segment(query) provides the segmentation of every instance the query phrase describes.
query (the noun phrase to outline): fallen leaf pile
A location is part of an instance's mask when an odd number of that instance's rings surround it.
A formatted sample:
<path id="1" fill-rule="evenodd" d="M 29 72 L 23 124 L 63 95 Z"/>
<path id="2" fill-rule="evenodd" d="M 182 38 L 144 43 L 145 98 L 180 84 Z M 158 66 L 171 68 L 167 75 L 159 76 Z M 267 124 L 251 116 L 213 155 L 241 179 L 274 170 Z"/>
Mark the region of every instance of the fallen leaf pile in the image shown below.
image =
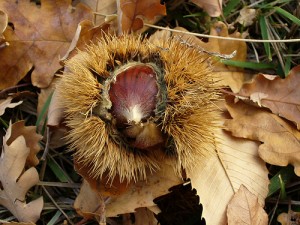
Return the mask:
<path id="1" fill-rule="evenodd" d="M 50 0 L 41 0 L 40 4 L 27 0 L 18 1 L 2 0 L 0 6 L 0 89 L 0 116 L 7 116 L 9 112 L 25 104 L 13 96 L 18 90 L 15 86 L 23 82 L 30 83 L 38 89 L 37 118 L 41 117 L 40 122 L 37 126 L 25 126 L 24 120 L 10 124 L 3 139 L 3 147 L 0 151 L 0 204 L 9 210 L 19 222 L 35 223 L 39 220 L 44 205 L 43 198 L 32 199 L 28 194 L 39 181 L 39 171 L 35 168 L 39 163 L 40 140 L 48 141 L 47 146 L 54 149 L 65 146 L 65 136 L 68 129 L 64 126 L 63 109 L 55 92 L 55 87 L 64 68 L 65 61 L 75 57 L 79 50 L 84 51 L 87 44 L 94 43 L 106 35 L 120 35 L 130 32 L 140 33 L 145 30 L 145 23 L 153 23 L 167 14 L 165 1 L 153 0 L 126 0 L 94 1 L 88 0 L 76 1 L 75 6 L 71 0 L 54 1 Z M 215 135 L 215 145 L 211 155 L 200 162 L 196 168 L 185 170 L 185 179 L 190 179 L 191 186 L 196 190 L 203 208 L 202 215 L 207 224 L 220 225 L 250 224 L 257 225 L 268 225 L 268 216 L 264 210 L 265 202 L 268 192 L 269 179 L 266 163 L 278 166 L 293 165 L 296 176 L 300 176 L 300 88 L 300 66 L 293 68 L 286 79 L 282 79 L 275 75 L 263 74 L 252 74 L 251 80 L 244 70 L 226 65 L 212 57 L 212 69 L 217 75 L 224 88 L 224 101 L 220 101 L 221 118 L 220 127 Z M 183 179 L 173 171 L 166 159 L 160 171 L 155 171 L 148 176 L 146 181 L 123 183 L 97 179 L 89 176 L 89 168 L 82 167 L 78 161 L 74 163 L 76 172 L 84 178 L 80 191 L 75 200 L 74 208 L 78 214 L 88 220 L 96 219 L 102 223 L 106 217 L 115 217 L 121 214 L 135 213 L 136 223 L 124 216 L 122 224 L 158 224 L 153 214 L 158 214 L 161 210 L 152 200 L 169 193 L 172 186 L 184 183 Z M 246 42 L 211 38 L 206 42 L 190 35 L 177 35 L 176 30 L 186 30 L 178 26 L 173 32 L 159 30 L 148 39 L 154 45 L 173 36 L 180 38 L 183 44 L 211 54 L 217 53 L 221 55 L 236 53 L 232 60 L 246 61 L 247 47 Z M 194 4 L 202 8 L 212 17 L 220 16 L 222 12 L 222 0 L 209 1 L 205 0 L 189 0 Z M 221 22 L 211 24 L 210 34 L 215 36 L 238 38 L 242 35 L 238 32 L 229 34 L 227 25 Z M 246 26 L 254 21 L 256 11 L 245 9 L 236 20 Z M 278 220 L 282 225 L 291 224 L 295 219 L 299 220 L 299 214 L 290 211 L 279 215 Z M 50 130 L 51 139 L 44 138 L 36 130 L 41 133 L 46 122 Z M 44 106 L 52 98 L 49 108 Z M 244 16 L 251 11 L 251 17 Z"/>

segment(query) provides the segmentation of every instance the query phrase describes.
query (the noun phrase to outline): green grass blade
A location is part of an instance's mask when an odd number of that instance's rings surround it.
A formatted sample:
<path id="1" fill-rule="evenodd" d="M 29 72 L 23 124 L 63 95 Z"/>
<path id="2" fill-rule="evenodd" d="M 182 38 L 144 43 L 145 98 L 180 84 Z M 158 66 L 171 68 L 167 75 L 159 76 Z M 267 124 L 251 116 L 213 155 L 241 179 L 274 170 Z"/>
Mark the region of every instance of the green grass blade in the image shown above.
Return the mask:
<path id="1" fill-rule="evenodd" d="M 58 165 L 56 161 L 55 161 L 51 158 L 50 157 L 47 163 L 47 164 L 55 175 L 59 180 L 61 182 L 69 182 L 69 177 L 66 175 L 64 170 Z"/>
<path id="2" fill-rule="evenodd" d="M 58 210 L 55 214 L 47 224 L 48 225 L 54 225 L 57 221 L 61 215 L 62 213 Z"/>
<path id="3" fill-rule="evenodd" d="M 300 19 L 291 14 L 283 9 L 279 7 L 274 7 L 275 11 L 288 19 L 291 20 L 291 21 L 299 26 L 300 26 Z"/>
<path id="4" fill-rule="evenodd" d="M 269 186 L 269 192 L 267 197 L 271 196 L 273 194 L 277 191 L 282 189 L 282 183 L 287 183 L 294 175 L 294 168 L 291 166 L 286 166 L 288 167 L 283 167 L 276 175 L 271 178 Z M 279 176 L 279 174 L 281 177 L 281 182 Z"/>
<path id="5" fill-rule="evenodd" d="M 225 17 L 229 16 L 232 11 L 237 7 L 240 2 L 239 0 L 230 0 L 226 6 L 224 7 L 223 11 L 224 17 Z"/>
<path id="6" fill-rule="evenodd" d="M 266 63 L 247 62 L 242 61 L 230 60 L 221 60 L 222 63 L 226 65 L 231 66 L 250 69 L 256 70 L 267 69 L 274 69 L 275 67 L 275 65 Z"/>
<path id="7" fill-rule="evenodd" d="M 259 18 L 260 28 L 262 36 L 263 39 L 265 40 L 269 40 L 269 38 L 266 19 L 264 16 L 260 16 Z M 267 58 L 268 56 L 269 61 L 272 61 L 272 57 L 271 52 L 270 43 L 264 43 L 264 47 L 266 52 Z"/>
<path id="8" fill-rule="evenodd" d="M 37 119 L 36 123 L 36 127 L 38 127 L 40 125 L 41 121 L 45 115 L 49 107 L 53 94 L 53 91 L 48 97 L 42 109 L 40 114 Z"/>

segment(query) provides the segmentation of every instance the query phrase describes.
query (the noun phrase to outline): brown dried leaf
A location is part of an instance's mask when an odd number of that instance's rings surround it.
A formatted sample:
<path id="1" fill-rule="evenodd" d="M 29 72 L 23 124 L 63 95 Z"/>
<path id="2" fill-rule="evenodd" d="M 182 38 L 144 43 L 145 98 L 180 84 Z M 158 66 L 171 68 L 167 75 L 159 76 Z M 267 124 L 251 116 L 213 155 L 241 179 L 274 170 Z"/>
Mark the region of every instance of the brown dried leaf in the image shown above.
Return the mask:
<path id="1" fill-rule="evenodd" d="M 231 100 L 228 99 L 226 106 L 230 114 L 233 119 L 225 121 L 225 125 L 228 130 L 232 132 L 232 135 L 253 140 L 261 141 L 263 144 L 260 145 L 258 150 L 261 158 L 266 162 L 273 165 L 284 166 L 290 164 L 294 165 L 296 174 L 300 177 L 300 132 L 287 122 L 278 116 L 271 113 L 269 111 L 248 105 L 240 101 L 236 104 Z"/>
<path id="2" fill-rule="evenodd" d="M 281 116 L 293 122 L 297 125 L 298 129 L 300 129 L 300 91 L 299 87 L 300 85 L 300 65 L 292 69 L 289 75 L 286 79 L 282 79 L 278 76 L 274 76 L 261 74 L 256 75 L 251 82 L 244 84 L 242 88 L 238 94 L 244 97 L 248 97 L 254 102 L 261 106 L 269 108 L 273 113 Z"/>
<path id="3" fill-rule="evenodd" d="M 252 9 L 247 7 L 243 7 L 245 8 L 241 9 L 239 13 L 240 13 L 239 17 L 236 19 L 236 23 L 237 22 L 244 26 L 245 27 L 251 26 L 253 23 L 257 15 L 257 11 L 256 9 Z"/>
<path id="4" fill-rule="evenodd" d="M 192 2 L 205 10 L 209 15 L 209 16 L 213 17 L 217 17 L 221 15 L 222 11 L 222 0 L 189 0 Z"/>
<path id="5" fill-rule="evenodd" d="M 118 8 L 118 16 L 120 21 L 119 24 L 119 33 L 125 33 L 133 31 L 137 31 L 143 27 L 143 20 L 140 18 L 145 18 L 149 20 L 155 20 L 153 19 L 157 16 L 163 15 L 166 15 L 166 9 L 165 5 L 160 4 L 160 0 L 117 0 L 119 1 Z"/>
<path id="6" fill-rule="evenodd" d="M 30 167 L 38 165 L 39 161 L 36 155 L 40 150 L 40 147 L 39 142 L 42 138 L 42 136 L 41 135 L 36 133 L 36 127 L 34 126 L 25 126 L 25 122 L 24 121 L 20 121 L 15 123 L 12 125 L 12 130 L 10 138 L 7 141 L 7 145 L 10 145 L 17 137 L 22 136 L 25 138 L 26 145 L 30 150 L 30 152 L 26 160 L 26 167 Z"/>
<path id="7" fill-rule="evenodd" d="M 228 205 L 227 214 L 228 221 L 228 225 L 267 225 L 268 223 L 268 216 L 261 205 L 258 202 L 258 201 L 257 197 L 248 190 L 245 186 L 241 185 L 238 192 L 236 193 L 235 194 L 233 198 Z"/>
<path id="8" fill-rule="evenodd" d="M 0 100 L 0 116 L 1 116 L 5 113 L 5 109 L 8 108 L 13 108 L 21 104 L 24 101 L 20 101 L 15 103 L 11 103 L 11 102 L 13 99 L 13 97 L 7 97 L 9 98 Z"/>
<path id="9" fill-rule="evenodd" d="M 227 133 L 221 130 L 216 132 L 217 140 L 218 138 L 216 153 L 200 161 L 198 166 L 192 171 L 186 171 L 188 177 L 191 179 L 192 187 L 196 189 L 197 193 L 200 197 L 200 201 L 203 206 L 203 211 L 202 215 L 205 219 L 207 224 L 223 225 L 227 224 L 226 211 L 227 206 L 230 200 L 240 187 L 242 185 L 246 186 L 249 190 L 256 195 L 261 206 L 263 206 L 266 197 L 268 193 L 268 185 L 269 181 L 268 176 L 268 170 L 267 170 L 264 162 L 259 158 L 257 150 L 259 144 L 256 142 L 233 137 Z"/>
<path id="10" fill-rule="evenodd" d="M 0 36 L 1 38 L 2 34 L 5 30 L 7 26 L 8 22 L 8 17 L 6 13 L 1 10 L 0 11 Z"/>
<path id="11" fill-rule="evenodd" d="M 98 199 L 109 197 L 109 200 L 106 204 L 106 217 L 112 217 L 121 214 L 134 212 L 136 208 L 156 206 L 153 201 L 155 198 L 168 193 L 168 189 L 173 186 L 182 183 L 182 180 L 175 174 L 173 169 L 166 160 L 166 164 L 162 166 L 160 171 L 147 175 L 147 181 L 141 181 L 129 183 L 130 184 L 116 182 L 112 184 L 108 180 L 108 182 L 91 179 L 88 175 L 88 168 L 80 170 L 79 172 L 83 177 L 88 179 L 89 185 L 84 185 L 79 195 L 77 196 L 74 207 L 88 216 L 92 214 L 98 215 L 102 215 L 101 206 L 101 201 L 91 201 L 91 204 L 85 204 L 85 196 L 90 196 Z M 92 194 L 89 192 L 92 190 L 97 193 Z"/>
<path id="12" fill-rule="evenodd" d="M 1 154 L 0 161 L 0 180 L 2 187 L 0 190 L 0 204 L 6 207 L 19 221 L 26 222 L 36 222 L 40 218 L 40 214 L 43 207 L 43 201 L 42 197 L 39 198 L 27 204 L 25 195 L 29 189 L 33 186 L 39 182 L 39 176 L 37 170 L 33 167 L 28 169 L 23 172 L 26 160 L 30 153 L 30 147 L 27 147 L 27 138 L 22 135 L 14 138 L 11 134 L 17 132 L 14 128 L 10 125 L 4 138 L 3 150 Z"/>
<path id="13" fill-rule="evenodd" d="M 0 90 L 14 85 L 23 78 L 30 69 L 34 66 L 32 74 L 32 84 L 39 87 L 47 87 L 50 83 L 55 72 L 61 67 L 59 63 L 59 57 L 65 54 L 69 46 L 79 22 L 85 19 L 92 19 L 92 11 L 80 3 L 73 7 L 71 5 L 71 0 L 55 1 L 50 1 L 42 0 L 39 8 L 34 2 L 26 1 L 16 1 L 4 0 L 0 2 L 0 8 L 9 15 L 9 20 L 14 26 L 8 26 L 4 33 L 5 38 L 9 45 L 0 50 L 0 59 L 1 81 Z"/>
<path id="14" fill-rule="evenodd" d="M 94 16 L 94 21 L 93 21 L 95 25 L 101 25 L 109 20 L 112 15 L 117 13 L 117 4 L 116 0 L 107 0 L 103 1 L 99 0 L 95 1 L 96 0 L 81 0 L 81 2 L 87 5 L 96 13 Z"/>
<path id="15" fill-rule="evenodd" d="M 277 220 L 282 225 L 299 225 L 300 223 L 300 214 L 299 212 L 295 212 L 291 210 L 290 209 L 288 213 L 280 213 L 282 214 L 278 215 Z"/>

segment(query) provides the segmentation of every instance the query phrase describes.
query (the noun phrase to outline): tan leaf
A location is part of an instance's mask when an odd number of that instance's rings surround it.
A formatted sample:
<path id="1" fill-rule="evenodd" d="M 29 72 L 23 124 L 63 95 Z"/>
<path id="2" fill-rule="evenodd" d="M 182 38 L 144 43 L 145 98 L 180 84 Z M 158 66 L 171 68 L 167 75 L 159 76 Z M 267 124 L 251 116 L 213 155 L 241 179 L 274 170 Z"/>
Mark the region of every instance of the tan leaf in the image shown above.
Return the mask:
<path id="1" fill-rule="evenodd" d="M 254 102 L 261 106 L 269 108 L 273 113 L 281 116 L 295 123 L 300 130 L 300 121 L 300 92 L 299 88 L 300 82 L 300 65 L 292 69 L 289 75 L 286 79 L 281 79 L 280 77 L 261 74 L 256 75 L 251 82 L 244 84 L 242 88 L 238 94 L 244 97 L 248 97 Z M 259 93 L 259 98 L 256 97 Z"/>
<path id="2" fill-rule="evenodd" d="M 154 20 L 155 17 L 161 15 L 166 15 L 166 9 L 165 5 L 160 4 L 160 0 L 118 0 L 118 16 L 120 21 L 119 24 L 119 33 L 126 33 L 132 31 L 136 31 L 142 28 L 143 26 L 143 22 L 142 18 L 145 18 L 149 20 Z"/>
<path id="3" fill-rule="evenodd" d="M 290 209 L 288 213 L 280 213 L 282 214 L 278 215 L 277 220 L 282 225 L 299 225 L 300 223 L 300 214 L 299 212 L 295 212 L 291 210 Z"/>
<path id="4" fill-rule="evenodd" d="M 199 51 L 203 51 L 203 49 L 208 52 L 213 53 L 227 54 L 231 54 L 236 50 L 236 55 L 231 60 L 245 61 L 247 54 L 247 47 L 245 42 L 239 41 L 210 38 L 208 42 L 204 42 L 194 36 L 190 35 L 173 33 L 164 31 L 159 31 L 150 37 L 150 41 L 154 43 L 159 43 L 161 38 L 166 38 L 176 35 L 181 38 L 183 43 L 186 42 L 190 45 L 190 44 L 195 48 L 199 48 Z M 244 83 L 248 78 L 244 70 L 236 67 L 227 66 L 219 61 L 215 60 L 213 62 L 213 70 L 218 76 L 221 81 L 221 84 L 225 86 L 229 86 L 234 93 L 238 92 Z M 210 35 L 218 36 L 223 37 L 227 37 L 240 38 L 240 33 L 236 32 L 229 35 L 227 26 L 221 22 L 217 22 L 211 26 Z M 176 27 L 175 30 L 188 31 L 181 27 Z"/>
<path id="5" fill-rule="evenodd" d="M 263 206 L 268 192 L 268 172 L 264 162 L 259 158 L 257 150 L 259 144 L 256 142 L 233 137 L 227 133 L 221 130 L 219 130 L 216 135 L 218 140 L 217 147 L 218 154 L 211 155 L 211 157 L 199 161 L 199 166 L 192 171 L 187 171 L 187 177 L 191 178 L 192 187 L 196 189 L 197 193 L 200 197 L 200 201 L 203 206 L 203 211 L 202 216 L 205 218 L 206 224 L 223 225 L 227 223 L 226 214 L 226 209 L 230 200 L 241 185 L 246 186 L 250 191 L 256 195 L 261 206 Z"/>
<path id="6" fill-rule="evenodd" d="M 221 15 L 222 11 L 222 0 L 189 0 L 192 2 L 205 10 L 209 15 L 209 16 L 213 17 L 217 17 Z"/>
<path id="7" fill-rule="evenodd" d="M 66 53 L 61 59 L 62 60 L 70 59 L 72 57 L 76 55 L 78 51 L 76 50 L 83 50 L 85 49 L 87 44 L 96 43 L 99 39 L 99 38 L 105 34 L 108 34 L 113 31 L 108 28 L 112 27 L 107 23 L 103 23 L 102 25 L 98 26 L 94 26 L 92 22 L 88 20 L 84 20 L 79 23 L 75 34 L 67 52 Z"/>
<path id="8" fill-rule="evenodd" d="M 6 13 L 1 10 L 0 11 L 0 35 L 2 35 L 2 34 L 5 30 L 7 26 L 8 22 L 8 17 Z"/>
<path id="9" fill-rule="evenodd" d="M 26 141 L 24 136 L 22 135 L 13 140 L 11 134 L 16 131 L 12 131 L 12 126 L 10 125 L 4 138 L 3 148 L 0 159 L 0 180 L 2 187 L 0 190 L 0 204 L 6 207 L 19 221 L 26 222 L 36 222 L 40 218 L 40 214 L 43 207 L 43 201 L 42 197 L 32 201 L 30 203 L 26 203 L 26 198 L 25 196 L 28 190 L 33 186 L 39 182 L 39 176 L 37 170 L 33 167 L 28 169 L 23 172 L 25 164 L 27 158 L 30 153 L 30 148 L 26 146 Z"/>
<path id="10" fill-rule="evenodd" d="M 4 114 L 5 113 L 5 109 L 8 108 L 13 108 L 21 104 L 24 101 L 20 101 L 15 103 L 11 103 L 11 102 L 13 99 L 13 97 L 7 97 L 9 98 L 0 100 L 0 116 Z"/>
<path id="11" fill-rule="evenodd" d="M 239 11 L 240 14 L 236 21 L 245 27 L 251 26 L 253 23 L 257 15 L 257 13 L 256 9 L 252 9 L 247 7 L 245 7 Z"/>
<path id="12" fill-rule="evenodd" d="M 278 116 L 271 113 L 269 111 L 248 105 L 240 101 L 235 104 L 229 98 L 226 106 L 230 114 L 233 119 L 225 121 L 226 128 L 235 136 L 260 141 L 264 144 L 259 145 L 259 156 L 266 162 L 273 165 L 284 166 L 290 164 L 294 165 L 296 174 L 300 177 L 300 132 L 289 123 Z"/>
<path id="13" fill-rule="evenodd" d="M 107 22 L 109 16 L 113 16 L 112 15 L 117 13 L 117 4 L 116 0 L 96 0 L 98 1 L 92 0 L 81 0 L 81 2 L 89 6 L 95 13 L 94 17 L 94 21 L 93 21 L 96 26 L 101 25 L 106 22 Z"/>
<path id="14" fill-rule="evenodd" d="M 249 191 L 246 187 L 242 185 L 237 193 L 236 192 L 233 198 L 228 205 L 227 213 L 228 221 L 228 225 L 267 225 L 268 223 L 268 216 L 261 205 L 258 202 L 258 200 L 256 196 Z"/>
<path id="15" fill-rule="evenodd" d="M 59 63 L 59 57 L 64 55 L 68 48 L 75 32 L 78 23 L 84 19 L 88 19 L 92 20 L 92 11 L 80 3 L 73 7 L 71 5 L 71 0 L 55 1 L 50 1 L 42 0 L 39 8 L 34 2 L 26 1 L 15 1 L 5 0 L 0 2 L 0 8 L 9 15 L 9 22 L 13 23 L 13 28 L 9 25 L 4 33 L 5 39 L 10 45 L 1 50 L 0 54 L 1 60 L 0 64 L 1 76 L 1 81 L 0 89 L 14 85 L 23 78 L 30 69 L 34 66 L 32 74 L 32 84 L 39 87 L 47 87 L 50 83 L 55 72 L 61 67 Z"/>
<path id="16" fill-rule="evenodd" d="M 82 171 L 79 172 L 82 176 L 89 179 L 90 185 L 85 184 L 82 189 L 75 202 L 75 208 L 87 215 L 90 212 L 97 215 L 101 215 L 101 211 L 90 210 L 93 209 L 98 209 L 100 204 L 100 195 L 104 198 L 110 197 L 106 204 L 106 216 L 109 217 L 117 216 L 119 214 L 129 213 L 134 212 L 136 208 L 156 206 L 153 201 L 156 197 L 158 197 L 167 193 L 169 188 L 175 185 L 182 183 L 182 181 L 174 172 L 171 166 L 167 164 L 167 159 L 165 164 L 163 165 L 160 171 L 147 175 L 147 181 L 139 181 L 135 183 L 126 184 L 122 183 L 110 185 L 109 180 L 106 187 L 103 187 L 103 180 L 99 181 L 93 180 L 86 174 Z M 86 196 L 91 196 L 91 198 L 97 198 L 97 201 L 90 201 L 90 204 L 86 204 L 85 200 Z M 99 193 L 90 194 L 91 190 Z M 122 186 L 119 189 L 118 186 Z"/>
<path id="17" fill-rule="evenodd" d="M 34 126 L 25 126 L 25 122 L 24 121 L 20 121 L 15 123 L 12 125 L 12 130 L 10 138 L 7 141 L 7 145 L 10 145 L 17 137 L 22 136 L 25 138 L 26 145 L 30 150 L 30 152 L 26 160 L 26 166 L 30 167 L 38 165 L 39 161 L 36 155 L 40 150 L 40 147 L 39 142 L 42 138 L 42 136 L 36 133 L 36 127 Z"/>

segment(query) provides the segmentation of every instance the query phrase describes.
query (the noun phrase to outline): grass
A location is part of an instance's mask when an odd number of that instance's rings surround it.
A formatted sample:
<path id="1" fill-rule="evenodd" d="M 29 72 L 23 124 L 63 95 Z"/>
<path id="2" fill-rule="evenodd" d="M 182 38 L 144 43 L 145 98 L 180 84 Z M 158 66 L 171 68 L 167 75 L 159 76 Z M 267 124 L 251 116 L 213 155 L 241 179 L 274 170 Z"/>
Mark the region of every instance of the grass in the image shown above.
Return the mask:
<path id="1" fill-rule="evenodd" d="M 191 32 L 209 34 L 210 25 L 217 21 L 222 21 L 226 24 L 230 24 L 231 32 L 237 30 L 241 32 L 248 32 L 248 38 L 254 39 L 275 40 L 296 39 L 300 37 L 300 7 L 297 1 L 286 0 L 268 1 L 257 1 L 253 3 L 247 0 L 242 1 L 234 0 L 223 0 L 223 14 L 217 18 L 211 18 L 201 9 L 189 2 L 183 1 L 167 1 L 168 12 L 166 17 L 159 21 L 157 25 L 170 27 L 183 26 Z M 82 219 L 77 215 L 72 206 L 78 192 L 81 180 L 80 176 L 74 172 L 72 158 L 64 146 L 54 148 L 50 146 L 47 158 L 39 164 L 38 169 L 42 182 L 37 186 L 29 191 L 28 200 L 34 199 L 42 194 L 45 200 L 45 204 L 39 224 L 47 225 L 62 224 L 66 222 L 74 224 Z M 299 42 L 289 43 L 247 43 L 248 49 L 247 62 L 242 62 L 231 60 L 223 60 L 223 64 L 239 67 L 254 73 L 260 72 L 278 75 L 285 78 L 292 67 L 300 64 L 300 46 Z M 275 218 L 282 212 L 286 212 L 290 207 L 296 211 L 300 211 L 298 200 L 300 196 L 300 179 L 293 173 L 293 167 L 278 167 L 269 165 L 270 177 L 269 195 L 266 201 L 266 210 L 269 215 L 271 225 L 279 225 Z M 42 125 L 42 134 L 47 131 L 43 128 L 46 121 L 44 117 L 50 102 L 51 96 L 47 100 L 39 117 L 36 111 L 38 89 L 26 86 L 19 86 L 18 92 L 29 91 L 31 95 L 26 96 L 22 105 L 16 109 L 7 109 L 6 113 L 0 119 L 1 127 L 0 131 L 2 136 L 10 121 L 14 122 L 19 120 L 24 119 L 27 125 Z M 256 9 L 257 17 L 251 26 L 246 27 L 236 22 L 240 10 L 246 7 Z M 4 207 L 0 206 L 0 220 L 12 221 L 14 217 Z M 84 224 L 97 224 L 94 222 L 88 222 Z M 46 143 L 44 141 L 40 144 L 44 147 Z M 1 93 L 3 97 L 8 93 Z M 188 224 L 194 224 L 190 220 Z M 203 38 L 204 42 L 208 40 Z"/>

